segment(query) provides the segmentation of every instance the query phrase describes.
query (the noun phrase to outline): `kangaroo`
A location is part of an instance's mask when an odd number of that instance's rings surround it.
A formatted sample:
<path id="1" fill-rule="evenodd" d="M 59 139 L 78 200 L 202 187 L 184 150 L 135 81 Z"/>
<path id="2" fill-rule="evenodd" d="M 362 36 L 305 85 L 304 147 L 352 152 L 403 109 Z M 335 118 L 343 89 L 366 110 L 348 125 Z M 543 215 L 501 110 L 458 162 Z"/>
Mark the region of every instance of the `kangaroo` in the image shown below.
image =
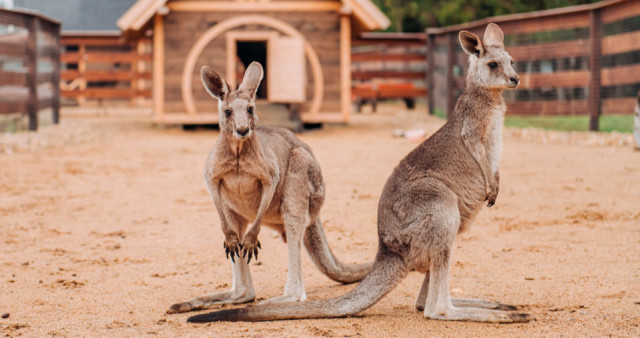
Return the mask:
<path id="1" fill-rule="evenodd" d="M 499 185 L 498 162 L 500 157 L 503 119 L 506 109 L 501 93 L 505 88 L 516 88 L 520 78 L 513 69 L 511 56 L 504 49 L 502 30 L 496 24 L 488 24 L 483 41 L 471 32 L 461 31 L 458 36 L 463 49 L 470 57 L 467 87 L 445 125 L 405 157 L 394 170 L 383 189 L 378 207 L 378 222 L 379 248 L 372 270 L 354 289 L 343 296 L 331 299 L 294 304 L 276 304 L 227 310 L 190 317 L 189 322 L 232 321 L 257 321 L 291 319 L 341 317 L 355 314 L 372 306 L 395 287 L 412 269 L 426 274 L 414 306 L 430 319 L 509 323 L 514 322 L 529 322 L 529 314 L 511 312 L 517 307 L 479 299 L 451 299 L 449 291 L 449 273 L 452 247 L 456 234 L 468 228 L 485 201 L 491 207 L 497 198 Z"/>
<path id="2" fill-rule="evenodd" d="M 243 303 L 255 300 L 255 293 L 248 264 L 261 247 L 258 236 L 262 224 L 274 229 L 281 234 L 288 247 L 288 271 L 284 295 L 267 300 L 265 303 L 300 301 L 306 300 L 302 277 L 300 248 L 302 240 L 312 260 L 323 273 L 333 280 L 343 283 L 351 283 L 359 281 L 370 271 L 372 264 L 360 264 L 346 265 L 337 260 L 328 246 L 320 218 L 319 213 L 325 197 L 325 188 L 320 168 L 310 147 L 295 137 L 291 131 L 281 128 L 256 127 L 258 120 L 255 104 L 256 91 L 263 76 L 262 66 L 254 61 L 247 69 L 238 90 L 232 90 L 219 74 L 205 66 L 201 71 L 202 82 L 207 90 L 218 102 L 220 127 L 221 133 L 206 162 L 204 177 L 210 194 L 220 217 L 222 230 L 225 236 L 224 247 L 227 259 L 231 258 L 233 269 L 233 285 L 230 291 L 209 294 L 180 303 L 172 305 L 166 313 L 177 313 L 207 308 L 217 303 Z"/>

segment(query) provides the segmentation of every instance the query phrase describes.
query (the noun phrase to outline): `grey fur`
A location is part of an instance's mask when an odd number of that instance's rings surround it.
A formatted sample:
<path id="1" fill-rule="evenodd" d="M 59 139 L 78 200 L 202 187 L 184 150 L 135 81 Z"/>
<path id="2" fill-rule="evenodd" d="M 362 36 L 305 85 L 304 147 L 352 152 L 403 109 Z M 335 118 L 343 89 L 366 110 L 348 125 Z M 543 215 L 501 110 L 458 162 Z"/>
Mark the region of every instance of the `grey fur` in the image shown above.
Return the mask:
<path id="1" fill-rule="evenodd" d="M 373 305 L 400 282 L 409 271 L 416 270 L 426 275 L 417 297 L 416 308 L 424 311 L 424 316 L 431 319 L 491 322 L 529 322 L 529 314 L 511 312 L 516 307 L 478 299 L 450 299 L 448 279 L 452 246 L 456 235 L 468 227 L 485 202 L 492 206 L 497 196 L 499 176 L 497 167 L 501 149 L 502 120 L 506 109 L 501 95 L 504 88 L 515 88 L 519 79 L 511 65 L 511 58 L 503 46 L 503 33 L 496 24 L 488 24 L 483 42 L 474 33 L 460 32 L 460 43 L 470 55 L 470 67 L 466 90 L 458 101 L 454 111 L 444 126 L 405 157 L 395 169 L 384 187 L 378 206 L 378 225 L 379 247 L 373 269 L 354 290 L 338 298 L 294 304 L 277 304 L 220 311 L 188 318 L 190 322 L 231 321 L 254 321 L 348 316 L 359 312 Z"/>
<path id="2" fill-rule="evenodd" d="M 284 295 L 265 301 L 269 303 L 289 301 L 301 301 L 306 299 L 302 278 L 300 246 L 303 241 L 312 260 L 324 274 L 335 281 L 350 283 L 359 281 L 370 271 L 372 264 L 360 264 L 346 265 L 337 260 L 329 248 L 320 219 L 319 213 L 325 197 L 325 188 L 320 168 L 310 147 L 295 137 L 294 133 L 282 128 L 258 128 L 254 102 L 255 92 L 262 78 L 263 70 L 259 63 L 254 62 L 248 68 L 238 90 L 232 91 L 220 75 L 207 67 L 202 68 L 202 80 L 208 92 L 219 100 L 221 134 L 206 162 L 204 178 L 221 220 L 222 230 L 225 236 L 224 248 L 233 265 L 233 285 L 230 291 L 210 294 L 170 306 L 168 314 L 203 309 L 217 303 L 241 303 L 254 300 L 255 294 L 248 264 L 261 247 L 258 237 L 261 225 L 265 225 L 279 232 L 287 243 L 289 263 Z"/>

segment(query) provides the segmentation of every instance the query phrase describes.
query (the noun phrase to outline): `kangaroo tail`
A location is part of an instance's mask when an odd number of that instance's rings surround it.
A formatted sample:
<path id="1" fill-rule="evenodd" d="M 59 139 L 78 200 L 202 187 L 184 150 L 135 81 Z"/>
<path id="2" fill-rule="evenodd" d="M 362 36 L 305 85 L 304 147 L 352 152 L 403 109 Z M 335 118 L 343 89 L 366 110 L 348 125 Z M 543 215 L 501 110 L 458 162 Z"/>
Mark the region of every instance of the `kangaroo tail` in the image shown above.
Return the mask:
<path id="1" fill-rule="evenodd" d="M 371 271 L 358 286 L 343 296 L 326 300 L 310 301 L 294 303 L 271 304 L 219 311 L 190 317 L 187 321 L 198 323 L 220 321 L 263 321 L 314 318 L 333 318 L 349 316 L 360 312 L 372 306 L 395 287 L 407 273 L 407 268 L 402 256 L 389 252 L 381 246 Z"/>
<path id="2" fill-rule="evenodd" d="M 366 274 L 371 270 L 373 263 L 355 264 L 344 264 L 337 259 L 332 252 L 329 247 L 319 216 L 306 230 L 304 238 L 304 243 L 308 253 L 312 260 L 319 270 L 331 279 L 338 282 L 347 284 L 357 282 L 363 279 Z"/>

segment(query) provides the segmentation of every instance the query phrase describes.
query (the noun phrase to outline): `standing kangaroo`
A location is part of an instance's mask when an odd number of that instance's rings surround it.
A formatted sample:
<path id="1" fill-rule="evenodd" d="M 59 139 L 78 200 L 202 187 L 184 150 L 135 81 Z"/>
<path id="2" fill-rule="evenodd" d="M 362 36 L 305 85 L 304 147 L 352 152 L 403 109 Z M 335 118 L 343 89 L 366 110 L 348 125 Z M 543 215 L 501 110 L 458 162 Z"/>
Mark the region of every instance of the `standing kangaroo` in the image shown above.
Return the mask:
<path id="1" fill-rule="evenodd" d="M 216 303 L 242 303 L 254 300 L 255 294 L 248 264 L 261 247 L 258 237 L 261 223 L 280 232 L 288 247 L 288 272 L 284 295 L 267 300 L 266 303 L 300 301 L 306 300 L 302 277 L 300 247 L 303 239 L 310 256 L 318 268 L 331 279 L 344 283 L 358 282 L 370 271 L 372 264 L 344 265 L 335 258 L 328 246 L 319 215 L 325 196 L 325 189 L 320 167 L 314 156 L 310 147 L 295 137 L 294 133 L 282 128 L 256 128 L 258 118 L 255 109 L 255 97 L 258 86 L 263 76 L 263 69 L 259 63 L 253 62 L 247 69 L 238 90 L 232 91 L 220 75 L 207 67 L 203 67 L 201 73 L 203 83 L 208 92 L 218 100 L 221 135 L 206 162 L 204 175 L 208 189 L 220 217 L 222 230 L 225 236 L 224 247 L 227 257 L 231 257 L 233 268 L 233 285 L 230 291 L 205 295 L 185 302 L 172 305 L 167 313 L 175 313 L 207 308 Z"/>
<path id="2" fill-rule="evenodd" d="M 488 24 L 482 41 L 473 33 L 465 31 L 458 33 L 462 48 L 471 56 L 466 89 L 445 125 L 402 160 L 386 183 L 378 205 L 378 223 L 379 249 L 371 272 L 350 292 L 338 298 L 294 304 L 277 304 L 220 311 L 191 317 L 189 322 L 230 321 L 255 321 L 312 318 L 341 317 L 355 314 L 369 308 L 395 287 L 409 271 L 416 270 L 426 274 L 415 304 L 417 310 L 424 310 L 424 316 L 431 319 L 491 322 L 528 322 L 530 315 L 512 312 L 516 307 L 478 299 L 451 299 L 449 292 L 449 273 L 452 246 L 457 233 L 467 228 L 485 201 L 492 207 L 498 194 L 498 162 L 500 157 L 503 119 L 506 108 L 501 93 L 506 88 L 515 88 L 520 80 L 512 66 L 512 59 L 504 49 L 503 32 L 496 24 Z"/>

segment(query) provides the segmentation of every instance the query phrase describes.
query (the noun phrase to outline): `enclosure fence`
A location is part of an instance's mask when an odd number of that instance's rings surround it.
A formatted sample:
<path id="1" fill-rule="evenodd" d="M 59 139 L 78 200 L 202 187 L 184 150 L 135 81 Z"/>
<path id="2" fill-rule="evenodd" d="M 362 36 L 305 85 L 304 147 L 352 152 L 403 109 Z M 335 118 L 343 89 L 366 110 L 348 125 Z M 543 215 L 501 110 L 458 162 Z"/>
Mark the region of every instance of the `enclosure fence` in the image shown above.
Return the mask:
<path id="1" fill-rule="evenodd" d="M 431 113 L 450 114 L 456 101 L 464 89 L 468 63 L 468 57 L 459 46 L 458 31 L 465 29 L 482 36 L 487 24 L 491 22 L 499 24 L 505 33 L 505 47 L 515 60 L 515 67 L 521 78 L 521 84 L 516 91 L 506 91 L 504 95 L 508 106 L 507 115 L 590 115 L 590 130 L 597 130 L 600 114 L 633 114 L 636 95 L 640 89 L 640 0 L 609 0 L 593 4 L 542 11 L 494 17 L 463 24 L 441 28 L 427 29 L 429 109 Z"/>
<path id="2" fill-rule="evenodd" d="M 83 105 L 92 101 L 100 103 L 122 100 L 129 101 L 133 105 L 139 106 L 149 104 L 152 96 L 152 50 L 151 39 L 144 37 L 127 42 L 121 34 L 113 35 L 86 35 L 66 35 L 62 37 L 63 52 L 62 57 L 62 96 L 65 100 L 65 104 L 71 104 Z"/>
<path id="3" fill-rule="evenodd" d="M 28 124 L 29 130 L 38 130 L 38 111 L 48 108 L 52 109 L 52 119 L 54 123 L 59 123 L 60 93 L 59 85 L 60 79 L 60 23 L 56 21 L 33 12 L 0 9 L 0 114 L 24 114 L 28 116 Z"/>

